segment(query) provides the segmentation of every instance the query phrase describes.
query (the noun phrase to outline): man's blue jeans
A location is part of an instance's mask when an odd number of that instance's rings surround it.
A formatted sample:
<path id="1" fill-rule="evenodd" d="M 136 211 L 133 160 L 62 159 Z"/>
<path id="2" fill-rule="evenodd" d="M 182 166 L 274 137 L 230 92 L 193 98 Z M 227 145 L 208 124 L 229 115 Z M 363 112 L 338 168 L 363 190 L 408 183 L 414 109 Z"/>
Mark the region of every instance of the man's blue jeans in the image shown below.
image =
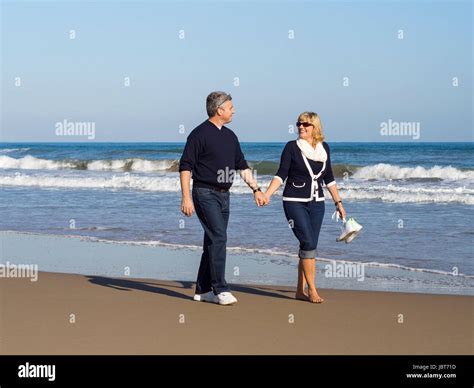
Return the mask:
<path id="1" fill-rule="evenodd" d="M 192 196 L 196 213 L 204 230 L 203 251 L 196 284 L 196 294 L 202 294 L 212 290 L 216 295 L 222 292 L 230 291 L 225 279 L 227 228 L 229 218 L 230 204 L 230 192 L 220 192 L 209 188 L 193 187 L 192 192 Z"/>

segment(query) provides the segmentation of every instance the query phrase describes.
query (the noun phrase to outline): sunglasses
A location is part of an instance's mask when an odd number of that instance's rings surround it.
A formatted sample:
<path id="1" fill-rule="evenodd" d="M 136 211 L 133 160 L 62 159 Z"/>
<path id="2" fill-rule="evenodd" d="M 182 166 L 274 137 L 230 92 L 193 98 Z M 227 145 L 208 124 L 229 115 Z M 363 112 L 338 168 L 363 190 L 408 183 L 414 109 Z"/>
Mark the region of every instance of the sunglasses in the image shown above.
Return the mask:
<path id="1" fill-rule="evenodd" d="M 296 126 L 298 127 L 302 126 L 306 128 L 307 127 L 312 126 L 312 124 L 307 122 L 302 122 L 298 121 L 297 123 L 296 121 Z"/>

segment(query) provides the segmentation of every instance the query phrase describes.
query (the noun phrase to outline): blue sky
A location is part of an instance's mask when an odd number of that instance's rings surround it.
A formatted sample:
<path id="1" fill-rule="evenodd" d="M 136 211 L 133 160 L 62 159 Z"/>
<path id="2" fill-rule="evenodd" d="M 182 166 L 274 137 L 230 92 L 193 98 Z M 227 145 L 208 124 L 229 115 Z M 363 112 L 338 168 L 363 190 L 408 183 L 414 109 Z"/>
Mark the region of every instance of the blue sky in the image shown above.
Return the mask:
<path id="1" fill-rule="evenodd" d="M 76 138 L 58 138 L 55 134 L 55 123 L 63 120 L 95 123 L 97 141 L 184 141 L 190 130 L 206 119 L 205 98 L 210 91 L 223 90 L 232 94 L 237 112 L 230 126 L 242 141 L 286 141 L 296 136 L 287 130 L 301 111 L 310 110 L 320 114 L 326 139 L 332 141 L 414 141 L 408 138 L 380 136 L 380 123 L 389 121 L 420 123 L 420 141 L 473 141 L 472 98 L 473 5 L 470 1 L 365 2 L 223 1 L 166 2 L 156 1 L 125 2 L 117 1 L 78 2 L 62 1 L 2 1 L 2 109 L 0 141 L 89 141 Z M 124 77 L 131 77 L 131 87 L 123 87 Z M 452 77 L 459 77 L 459 87 L 452 87 Z M 69 30 L 76 30 L 76 40 L 69 39 Z M 15 86 L 15 77 L 21 77 L 21 87 Z M 343 86 L 343 77 L 349 77 L 349 86 Z M 404 39 L 398 39 L 398 30 L 403 30 Z M 294 30 L 294 38 L 289 40 L 289 30 Z M 184 30 L 185 38 L 179 39 L 179 31 Z M 186 131 L 179 133 L 180 124 Z"/>

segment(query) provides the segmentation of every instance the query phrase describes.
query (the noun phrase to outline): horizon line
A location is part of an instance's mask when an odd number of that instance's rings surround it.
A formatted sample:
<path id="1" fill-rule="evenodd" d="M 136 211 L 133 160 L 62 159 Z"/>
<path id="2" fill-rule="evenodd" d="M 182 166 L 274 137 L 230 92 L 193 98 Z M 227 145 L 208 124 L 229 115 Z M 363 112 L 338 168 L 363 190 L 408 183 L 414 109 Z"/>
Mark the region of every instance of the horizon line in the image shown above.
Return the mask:
<path id="1" fill-rule="evenodd" d="M 155 143 L 155 144 L 164 143 L 174 144 L 179 143 L 185 144 L 187 141 L 73 141 L 69 142 L 65 141 L 0 141 L 0 144 L 132 144 Z M 394 143 L 403 144 L 413 144 L 444 143 L 474 143 L 474 140 L 448 141 L 411 141 L 407 140 L 405 141 L 332 141 L 329 143 L 379 143 L 396 144 Z M 242 144 L 247 143 L 256 143 L 267 144 L 271 143 L 280 144 L 297 139 L 290 139 L 292 140 L 274 141 L 238 141 Z"/>

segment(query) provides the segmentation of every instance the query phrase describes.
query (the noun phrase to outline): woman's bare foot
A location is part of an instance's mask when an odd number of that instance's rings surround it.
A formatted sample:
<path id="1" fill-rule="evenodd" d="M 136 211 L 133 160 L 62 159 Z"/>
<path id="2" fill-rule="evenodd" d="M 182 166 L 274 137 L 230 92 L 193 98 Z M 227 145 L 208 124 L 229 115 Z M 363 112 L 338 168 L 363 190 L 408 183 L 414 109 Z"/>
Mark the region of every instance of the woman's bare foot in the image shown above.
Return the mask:
<path id="1" fill-rule="evenodd" d="M 309 293 L 308 297 L 307 301 L 308 300 L 313 303 L 321 303 L 325 300 L 319 296 L 316 290 L 316 289 L 312 290 L 309 290 L 308 293 Z"/>
<path id="2" fill-rule="evenodd" d="M 309 301 L 309 299 L 308 295 L 303 292 L 297 291 L 295 295 L 295 298 L 298 300 Z"/>

